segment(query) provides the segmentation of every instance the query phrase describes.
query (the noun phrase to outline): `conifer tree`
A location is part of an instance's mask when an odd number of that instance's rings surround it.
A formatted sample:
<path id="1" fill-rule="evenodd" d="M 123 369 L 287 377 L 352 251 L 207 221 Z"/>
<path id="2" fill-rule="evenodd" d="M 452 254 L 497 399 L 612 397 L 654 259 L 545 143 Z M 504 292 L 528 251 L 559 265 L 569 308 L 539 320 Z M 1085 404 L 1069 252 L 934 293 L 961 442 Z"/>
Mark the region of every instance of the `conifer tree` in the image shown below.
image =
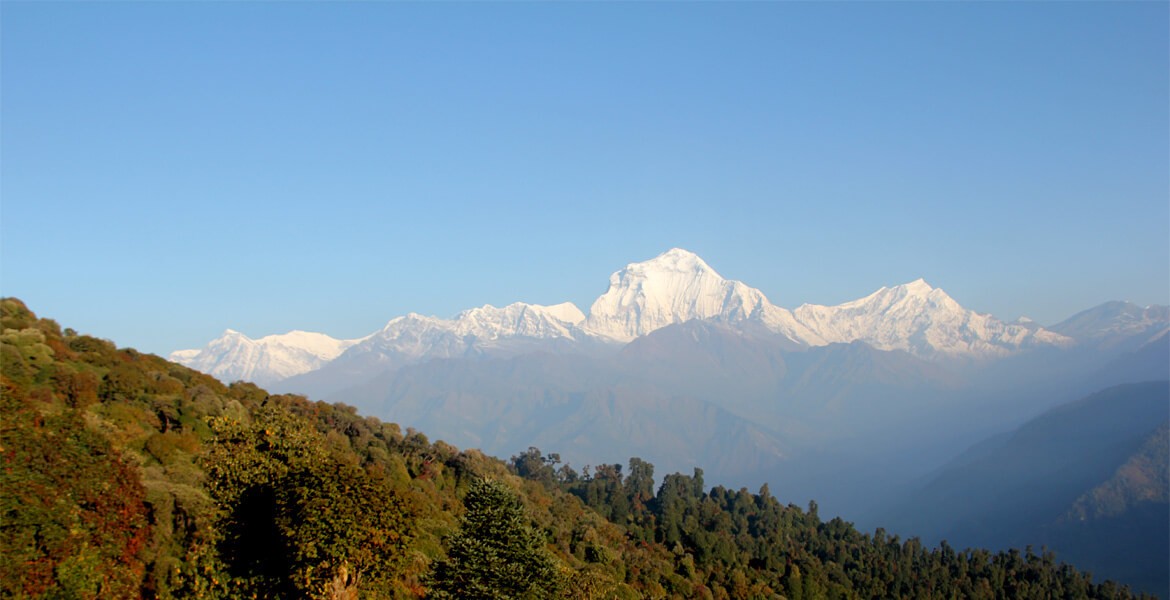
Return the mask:
<path id="1" fill-rule="evenodd" d="M 464 501 L 466 509 L 459 532 L 449 538 L 447 559 L 436 564 L 432 575 L 430 596 L 443 599 L 503 600 L 557 597 L 558 573 L 554 560 L 545 548 L 542 536 L 531 528 L 523 508 L 516 496 L 503 484 L 497 481 L 481 480 L 474 483 Z"/>

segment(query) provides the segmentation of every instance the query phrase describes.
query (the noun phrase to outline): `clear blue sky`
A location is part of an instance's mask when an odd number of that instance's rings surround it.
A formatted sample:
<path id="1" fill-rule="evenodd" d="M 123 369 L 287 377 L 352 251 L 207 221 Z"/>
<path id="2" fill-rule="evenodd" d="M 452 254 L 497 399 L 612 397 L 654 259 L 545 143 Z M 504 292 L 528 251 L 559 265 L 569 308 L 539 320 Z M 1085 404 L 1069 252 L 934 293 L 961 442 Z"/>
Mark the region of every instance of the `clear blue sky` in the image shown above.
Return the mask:
<path id="1" fill-rule="evenodd" d="M 970 308 L 1009 319 L 1024 314 L 1048 325 L 1105 300 L 1170 303 L 1170 16 L 1167 2 L 1125 3 L 352 3 L 194 2 L 1 3 L 0 290 L 68 326 L 155 353 L 200 346 L 230 326 L 255 337 L 300 328 L 346 337 L 365 335 L 406 311 L 445 316 L 486 303 L 573 301 L 586 311 L 614 270 L 677 246 L 697 252 L 726 277 L 743 280 L 782 306 L 838 303 L 923 276 Z"/>

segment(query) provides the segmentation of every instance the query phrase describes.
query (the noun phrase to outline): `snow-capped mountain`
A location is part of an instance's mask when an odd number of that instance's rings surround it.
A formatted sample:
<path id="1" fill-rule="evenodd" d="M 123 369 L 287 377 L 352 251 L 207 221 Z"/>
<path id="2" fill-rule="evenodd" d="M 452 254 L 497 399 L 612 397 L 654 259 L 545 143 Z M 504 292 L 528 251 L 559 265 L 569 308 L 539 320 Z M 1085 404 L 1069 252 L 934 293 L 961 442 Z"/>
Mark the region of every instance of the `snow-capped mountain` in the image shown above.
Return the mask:
<path id="1" fill-rule="evenodd" d="M 724 279 L 697 256 L 687 251 L 675 248 L 649 261 L 632 263 L 611 276 L 608 290 L 593 303 L 584 328 L 589 333 L 614 340 L 626 342 L 668 325 L 694 320 L 717 319 L 730 322 L 743 321 L 758 313 L 768 302 L 762 293 L 739 282 Z"/>
<path id="2" fill-rule="evenodd" d="M 556 338 L 572 338 L 576 335 L 575 328 L 587 318 L 574 304 L 567 302 L 551 306 L 534 305 L 517 302 L 502 308 L 497 308 L 489 305 L 464 311 L 453 320 L 454 331 L 461 336 L 473 336 L 481 340 L 492 340 L 511 337 Z"/>
<path id="3" fill-rule="evenodd" d="M 396 370 L 405 366 L 432 359 L 467 358 L 490 356 L 510 356 L 539 350 L 550 351 L 568 347 L 578 348 L 582 335 L 577 327 L 586 318 L 571 302 L 549 306 L 516 303 L 500 308 L 489 305 L 464 311 L 449 320 L 413 313 L 392 319 L 380 330 L 366 337 L 335 360 L 319 369 L 290 378 L 274 388 L 280 391 L 292 391 L 322 396 Z"/>
<path id="4" fill-rule="evenodd" d="M 1157 305 L 1142 307 L 1131 302 L 1115 301 L 1107 302 L 1077 314 L 1047 329 L 1075 339 L 1079 342 L 1106 348 L 1131 349 L 1138 347 L 1154 339 L 1170 330 L 1170 307 Z"/>
<path id="5" fill-rule="evenodd" d="M 803 305 L 794 310 L 795 318 L 828 343 L 862 341 L 880 350 L 903 350 L 923 358 L 987 358 L 1007 355 L 1024 348 L 1043 346 L 1067 346 L 1073 342 L 1064 336 L 1024 323 L 1006 323 L 990 315 L 977 313 L 963 307 L 941 289 L 934 288 L 921 279 L 889 288 L 884 287 L 864 298 L 835 306 Z"/>
<path id="6" fill-rule="evenodd" d="M 203 349 L 179 350 L 170 355 L 171 360 L 210 374 L 225 381 L 246 380 L 265 385 L 319 369 L 348 350 L 351 355 L 366 356 L 366 363 L 393 358 L 401 362 L 424 358 L 449 358 L 484 352 L 513 338 L 572 339 L 585 316 L 571 303 L 547 306 L 516 303 L 502 308 L 487 305 L 465 311 L 450 320 L 413 313 L 391 319 L 381 330 L 359 339 L 338 340 L 324 334 L 299 331 L 252 340 L 243 334 L 230 329 Z"/>
<path id="7" fill-rule="evenodd" d="M 351 354 L 373 353 L 410 359 L 455 357 L 485 352 L 517 339 L 535 339 L 539 340 L 560 339 L 573 340 L 579 333 L 577 328 L 586 318 L 575 305 L 569 303 L 547 306 L 518 303 L 499 308 L 489 305 L 464 311 L 452 319 L 442 319 L 413 313 L 390 320 L 383 329 L 369 336 L 351 350 Z"/>
<path id="8" fill-rule="evenodd" d="M 762 292 L 739 281 L 725 279 L 695 254 L 677 247 L 649 260 L 630 264 L 611 275 L 608 290 L 593 303 L 587 316 L 571 303 L 543 306 L 518 302 L 501 308 L 488 305 L 463 311 L 450 320 L 413 313 L 391 319 L 382 329 L 359 340 L 339 341 L 324 335 L 299 332 L 253 340 L 231 331 L 202 349 L 173 352 L 172 359 L 228 380 L 243 379 L 264 383 L 312 372 L 333 361 L 322 380 L 348 381 L 425 359 L 515 354 L 540 348 L 582 348 L 589 344 L 607 346 L 624 344 L 667 326 L 698 320 L 714 321 L 738 328 L 762 329 L 784 337 L 790 347 L 812 347 L 861 341 L 881 350 L 902 350 L 924 359 L 987 359 L 1006 356 L 1031 347 L 1063 347 L 1073 343 L 1070 338 L 1030 323 L 1009 323 L 966 309 L 942 291 L 920 280 L 890 288 L 883 288 L 865 298 L 835 306 L 803 305 L 793 311 L 772 304 Z"/>
<path id="9" fill-rule="evenodd" d="M 345 350 L 361 340 L 339 340 L 324 334 L 301 331 L 294 331 L 284 334 L 267 336 L 254 340 L 240 332 L 229 329 L 204 348 L 174 351 L 170 356 L 171 360 L 207 373 L 227 382 L 244 380 L 266 385 L 299 374 L 317 369 L 336 358 Z"/>
<path id="10" fill-rule="evenodd" d="M 819 345 L 825 343 L 819 337 L 796 321 L 788 310 L 772 305 L 762 292 L 737 281 L 724 279 L 697 255 L 676 247 L 651 260 L 629 264 L 623 269 L 611 275 L 609 289 L 594 302 L 582 328 L 589 334 L 624 343 L 669 325 L 694 320 L 712 320 L 732 324 L 754 321 L 803 345 Z"/>
<path id="11" fill-rule="evenodd" d="M 611 276 L 609 290 L 594 303 L 582 329 L 591 334 L 625 343 L 668 325 L 695 320 L 712 320 L 735 325 L 756 323 L 805 347 L 861 341 L 881 350 L 903 350 L 921 358 L 987 358 L 1004 356 L 1028 347 L 1069 345 L 1071 340 L 1038 327 L 1004 323 L 994 317 L 965 309 L 942 290 L 933 288 L 922 279 L 890 288 L 883 288 L 865 298 L 835 306 L 804 305 L 792 311 L 774 305 L 759 291 L 740 282 L 724 279 L 695 254 L 675 248 L 649 261 L 630 264 Z"/>

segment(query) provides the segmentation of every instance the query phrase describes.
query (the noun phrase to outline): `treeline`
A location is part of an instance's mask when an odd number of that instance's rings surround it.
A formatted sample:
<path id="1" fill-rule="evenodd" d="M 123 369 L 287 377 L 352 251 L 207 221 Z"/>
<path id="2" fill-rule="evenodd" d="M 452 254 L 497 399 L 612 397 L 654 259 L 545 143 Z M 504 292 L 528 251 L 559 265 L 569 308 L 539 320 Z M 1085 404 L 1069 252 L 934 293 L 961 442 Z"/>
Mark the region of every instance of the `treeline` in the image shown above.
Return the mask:
<path id="1" fill-rule="evenodd" d="M 782 505 L 767 492 L 704 490 L 701 474 L 667 476 L 655 491 L 652 465 L 632 458 L 627 476 L 614 464 L 579 474 L 534 449 L 507 464 L 473 450 L 463 451 L 413 430 L 359 415 L 347 405 L 312 402 L 295 395 L 270 395 L 252 384 L 226 384 L 182 366 L 68 329 L 36 316 L 19 300 L 3 299 L 0 310 L 0 598 L 540 598 L 1131 597 L 1126 589 L 1098 583 L 1046 555 L 926 550 L 912 540 L 863 535 L 839 520 L 822 523 L 814 510 Z"/>

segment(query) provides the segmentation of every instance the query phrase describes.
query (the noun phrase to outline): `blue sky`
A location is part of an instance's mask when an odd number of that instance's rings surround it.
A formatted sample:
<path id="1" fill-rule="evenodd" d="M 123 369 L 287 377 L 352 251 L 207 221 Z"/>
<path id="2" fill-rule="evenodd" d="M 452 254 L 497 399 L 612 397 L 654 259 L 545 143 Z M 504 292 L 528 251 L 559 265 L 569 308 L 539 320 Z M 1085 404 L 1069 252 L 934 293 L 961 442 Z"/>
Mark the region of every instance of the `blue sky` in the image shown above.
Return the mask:
<path id="1" fill-rule="evenodd" d="M 605 290 L 610 272 L 677 246 L 697 252 L 722 274 L 759 288 L 779 305 L 834 304 L 921 277 L 973 309 L 1010 319 L 1026 314 L 1047 325 L 1106 300 L 1170 303 L 1170 4 L 1150 3 L 221 3 L 5 3 L 0 4 L 0 293 L 23 298 L 36 312 L 78 329 L 158 354 L 203 344 L 230 326 L 255 337 L 297 328 L 356 338 L 409 311 L 445 316 L 486 303 L 575 301 L 584 311 Z"/>

